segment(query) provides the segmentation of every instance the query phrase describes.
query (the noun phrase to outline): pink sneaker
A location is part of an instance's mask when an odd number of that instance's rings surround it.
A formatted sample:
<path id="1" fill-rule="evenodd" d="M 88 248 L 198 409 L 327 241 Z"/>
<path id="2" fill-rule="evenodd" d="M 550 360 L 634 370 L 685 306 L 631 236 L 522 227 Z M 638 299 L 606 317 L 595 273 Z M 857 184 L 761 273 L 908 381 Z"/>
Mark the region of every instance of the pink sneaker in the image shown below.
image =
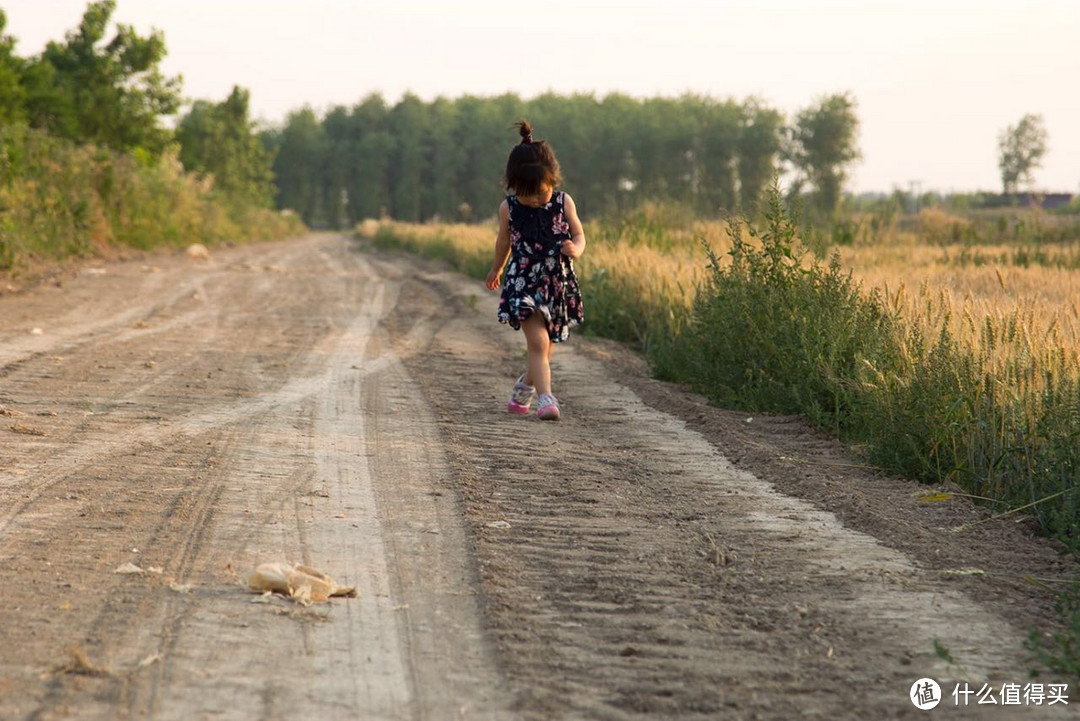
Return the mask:
<path id="1" fill-rule="evenodd" d="M 560 416 L 560 409 L 556 398 L 550 394 L 541 394 L 539 397 L 539 403 L 537 411 L 537 417 L 542 420 L 559 420 Z"/>
<path id="2" fill-rule="evenodd" d="M 520 415 L 525 415 L 529 413 L 533 398 L 535 395 L 535 388 L 524 383 L 524 374 L 516 381 L 507 405 L 508 412 Z"/>

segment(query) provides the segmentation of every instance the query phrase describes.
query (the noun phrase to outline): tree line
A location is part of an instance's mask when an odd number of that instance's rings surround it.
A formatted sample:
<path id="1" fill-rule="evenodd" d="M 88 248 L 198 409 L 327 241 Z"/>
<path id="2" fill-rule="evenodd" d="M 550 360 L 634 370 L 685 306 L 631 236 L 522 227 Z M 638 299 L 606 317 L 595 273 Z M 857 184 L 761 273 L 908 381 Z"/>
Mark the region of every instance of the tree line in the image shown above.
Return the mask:
<path id="1" fill-rule="evenodd" d="M 474 220 L 490 216 L 504 191 L 500 182 L 506 155 L 516 138 L 510 123 L 525 116 L 558 151 L 567 187 L 590 217 L 610 217 L 648 201 L 674 202 L 705 216 L 741 209 L 752 211 L 763 190 L 779 173 L 815 216 L 832 217 L 841 205 L 848 168 L 858 157 L 856 101 L 847 93 L 824 96 L 790 118 L 755 97 L 740 101 L 699 96 L 636 98 L 621 94 L 546 94 L 526 100 L 513 94 L 424 101 L 409 93 L 392 105 L 374 93 L 350 107 L 338 106 L 321 115 L 307 107 L 291 113 L 281 126 L 260 129 L 251 118 L 249 92 L 237 86 L 224 101 L 196 100 L 170 129 L 160 119 L 179 114 L 184 104 L 179 77 L 165 77 L 160 68 L 167 46 L 160 30 L 144 36 L 122 23 L 108 35 L 116 0 L 90 1 L 78 26 L 33 57 L 17 57 L 0 9 L 0 126 L 29 126 L 57 138 L 106 147 L 151 162 L 175 154 L 187 170 L 213 179 L 214 193 L 239 203 L 296 210 L 309 225 L 343 227 L 369 217 L 388 216 L 404 220 Z M 1006 195 L 1030 180 L 1047 148 L 1041 116 L 1028 115 L 999 138 L 999 163 Z"/>
<path id="2" fill-rule="evenodd" d="M 0 272 L 35 275 L 38 263 L 94 253 L 112 245 L 147 249 L 162 246 L 278 238 L 301 231 L 299 219 L 273 209 L 272 158 L 249 117 L 247 92 L 237 87 L 224 102 L 196 101 L 175 127 L 164 121 L 182 108 L 180 77 L 166 77 L 159 68 L 166 52 L 163 34 L 155 31 L 144 37 L 128 26 L 111 24 L 115 1 L 90 2 L 77 26 L 35 55 L 23 58 L 15 53 L 15 39 L 4 33 L 7 18 L 0 10 Z"/>
<path id="3" fill-rule="evenodd" d="M 849 95 L 831 95 L 787 121 L 781 112 L 752 97 L 742 102 L 691 95 L 676 98 L 545 94 L 525 101 L 514 94 L 423 101 L 410 93 L 391 106 L 379 95 L 369 95 L 350 108 L 338 106 L 319 116 L 308 107 L 293 112 L 281 126 L 259 130 L 250 116 L 250 94 L 239 86 L 223 101 L 196 100 L 170 129 L 161 119 L 179 114 L 184 104 L 180 77 L 167 77 L 159 67 L 168 50 L 160 30 L 144 36 L 122 23 L 109 32 L 117 0 L 90 1 L 77 27 L 33 57 L 18 57 L 0 9 L 0 125 L 32 127 L 61 140 L 104 147 L 153 163 L 166 156 L 179 158 L 186 170 L 212 178 L 215 193 L 242 204 L 296 210 L 310 225 L 343 227 L 368 217 L 390 216 L 404 220 L 471 220 L 490 216 L 503 192 L 500 182 L 509 145 L 516 140 L 509 124 L 526 116 L 558 152 L 567 186 L 590 217 L 609 216 L 648 201 L 672 201 L 704 215 L 751 206 L 782 167 L 794 171 L 796 190 L 811 190 L 812 206 L 831 214 L 839 202 L 847 165 L 857 156 L 855 103 Z"/>
<path id="4" fill-rule="evenodd" d="M 491 216 L 504 191 L 501 182 L 507 154 L 517 137 L 510 124 L 518 118 L 529 118 L 537 137 L 551 141 L 561 163 L 566 188 L 574 193 L 582 212 L 594 217 L 611 216 L 647 201 L 671 201 L 706 215 L 752 207 L 782 167 L 793 171 L 797 190 L 811 190 L 812 206 L 830 214 L 839 203 L 848 165 L 857 157 L 855 101 L 847 94 L 827 96 L 787 121 L 782 113 L 753 97 L 741 102 L 693 95 L 640 99 L 621 94 L 564 96 L 550 93 L 526 100 L 512 94 L 426 101 L 408 93 L 392 106 L 376 93 L 350 107 L 336 106 L 320 117 L 309 107 L 291 113 L 283 125 L 263 132 L 264 141 L 273 153 L 278 205 L 296 210 L 310 225 L 343 227 L 367 218 L 386 216 L 411 222 L 433 219 L 467 221 Z"/>
<path id="5" fill-rule="evenodd" d="M 238 87 L 221 103 L 197 100 L 173 130 L 162 123 L 162 118 L 177 115 L 183 104 L 180 77 L 166 77 L 159 67 L 167 52 L 164 34 L 157 30 L 143 37 L 133 27 L 119 23 L 110 37 L 109 25 L 116 8 L 115 0 L 90 1 L 77 27 L 67 32 L 63 41 L 50 41 L 39 55 L 20 57 L 14 53 L 15 38 L 4 33 L 8 18 L 0 9 L 0 126 L 33 128 L 54 138 L 111 149 L 154 164 L 167 155 L 178 155 L 186 170 L 212 177 L 216 194 L 236 203 L 271 208 L 274 198 L 271 152 L 263 144 L 249 111 L 249 94 Z M 16 133 L 5 134 L 9 147 L 0 147 L 0 154 L 10 156 L 17 151 L 10 139 L 21 137 Z M 0 182 L 13 165 L 9 162 L 0 162 Z"/>

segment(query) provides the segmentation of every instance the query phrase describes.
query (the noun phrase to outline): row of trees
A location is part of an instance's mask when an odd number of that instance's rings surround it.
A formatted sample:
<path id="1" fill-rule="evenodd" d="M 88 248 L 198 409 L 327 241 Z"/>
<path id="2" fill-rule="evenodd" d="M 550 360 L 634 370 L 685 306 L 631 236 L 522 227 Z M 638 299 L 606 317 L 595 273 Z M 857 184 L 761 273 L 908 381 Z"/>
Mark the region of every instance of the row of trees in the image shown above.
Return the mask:
<path id="1" fill-rule="evenodd" d="M 216 192 L 242 203 L 271 207 L 274 196 L 271 152 L 261 143 L 259 133 L 250 118 L 248 93 L 238 87 L 221 104 L 198 100 L 180 122 L 175 132 L 163 124 L 161 118 L 178 114 L 183 102 L 180 77 L 166 77 L 159 67 L 166 54 L 165 38 L 159 30 L 142 37 L 130 26 L 119 24 L 112 37 L 108 37 L 109 24 L 117 6 L 115 0 L 101 0 L 89 3 L 78 27 L 68 32 L 63 41 L 51 41 L 40 54 L 25 59 L 14 54 L 15 39 L 5 34 L 6 17 L 0 9 L 0 125 L 25 125 L 45 131 L 53 137 L 102 146 L 154 162 L 167 153 L 178 153 L 187 170 L 214 176 Z"/>
<path id="2" fill-rule="evenodd" d="M 96 144 L 152 160 L 175 151 L 188 170 L 213 176 L 218 193 L 263 207 L 293 208 L 311 225 L 346 226 L 363 218 L 387 215 L 405 220 L 468 219 L 489 216 L 503 191 L 499 184 L 508 148 L 517 139 L 509 123 L 528 116 L 541 136 L 552 140 L 562 163 L 566 184 L 589 216 L 612 215 L 648 200 L 675 201 L 706 215 L 753 205 L 775 174 L 783 174 L 793 194 L 808 194 L 810 209 L 830 216 L 840 204 L 848 166 L 858 157 L 856 104 L 848 94 L 828 95 L 790 119 L 754 98 L 741 102 L 697 96 L 639 99 L 619 94 L 603 96 L 546 94 L 526 101 L 517 96 L 442 98 L 427 103 L 410 94 L 391 106 L 379 95 L 368 96 L 351 108 L 337 106 L 319 118 L 309 107 L 292 113 L 282 126 L 259 132 L 251 119 L 248 92 L 238 87 L 223 102 L 196 101 L 171 131 L 160 122 L 181 108 L 181 78 L 164 76 L 159 67 L 166 54 L 164 35 L 156 31 L 145 37 L 123 23 L 107 38 L 116 0 L 90 2 L 78 27 L 31 58 L 16 57 L 14 39 L 4 34 L 6 18 L 0 9 L 0 124 L 26 124 L 57 137 Z M 1041 116 L 1027 115 L 999 137 L 999 162 L 1005 194 L 1014 193 L 1039 165 L 1047 147 Z"/>
<path id="3" fill-rule="evenodd" d="M 154 162 L 166 154 L 177 154 L 187 170 L 213 176 L 216 192 L 246 203 L 295 209 L 310 225 L 346 226 L 366 217 L 471 219 L 490 215 L 503 191 L 499 185 L 509 145 L 517 140 L 509 123 L 528 116 L 541 136 L 551 139 L 560 156 L 567 187 L 575 192 L 583 211 L 593 216 L 617 213 L 647 200 L 676 201 L 707 215 L 753 204 L 778 171 L 793 170 L 795 190 L 811 189 L 814 206 L 828 214 L 838 205 L 847 165 L 856 157 L 854 101 L 847 95 L 830 96 L 786 122 L 783 114 L 753 98 L 742 102 L 689 95 L 678 98 L 638 99 L 623 95 L 544 95 L 525 101 L 515 95 L 423 101 L 409 94 L 391 107 L 378 95 L 370 95 L 351 108 L 335 107 L 320 118 L 310 108 L 293 112 L 282 126 L 259 132 L 250 118 L 249 93 L 238 87 L 223 102 L 196 101 L 172 130 L 160 121 L 181 109 L 181 78 L 165 76 L 159 67 L 166 54 L 165 36 L 157 30 L 144 37 L 123 23 L 108 37 L 116 0 L 90 1 L 79 25 L 33 58 L 14 54 L 14 39 L 4 34 L 7 19 L 0 10 L 0 124 L 32 126 L 59 138 L 103 146 Z"/>
<path id="4" fill-rule="evenodd" d="M 310 107 L 292 113 L 282 127 L 264 132 L 264 140 L 274 153 L 279 206 L 293 208 L 310 224 L 343 227 L 367 217 L 389 216 L 409 222 L 434 218 L 465 220 L 492 215 L 503 192 L 500 183 L 508 151 L 517 138 L 510 122 L 527 116 L 539 137 L 551 140 L 561 161 L 566 187 L 574 193 L 583 212 L 593 216 L 616 213 L 647 200 L 675 201 L 707 215 L 752 205 L 780 170 L 792 171 L 797 190 L 812 190 L 813 206 L 828 214 L 837 208 L 848 165 L 857 157 L 855 103 L 849 95 L 833 95 L 799 113 L 788 126 L 782 113 L 753 98 L 742 102 L 687 95 L 677 98 L 636 99 L 625 95 L 543 95 L 527 100 L 508 94 L 485 98 L 469 96 L 425 102 L 410 94 L 391 106 L 379 95 L 370 95 L 351 108 L 337 106 L 320 118 Z"/>
<path id="5" fill-rule="evenodd" d="M 647 201 L 675 201 L 706 215 L 753 204 L 778 172 L 791 174 L 794 192 L 811 190 L 811 206 L 827 214 L 837 209 L 848 165 L 857 157 L 855 103 L 849 95 L 828 96 L 787 122 L 782 113 L 753 98 L 742 102 L 697 96 L 640 99 L 618 94 L 604 96 L 546 94 L 526 101 L 513 94 L 425 102 L 409 94 L 392 106 L 374 94 L 350 108 L 335 107 L 320 118 L 309 107 L 292 113 L 283 126 L 259 132 L 251 120 L 248 91 L 236 87 L 224 102 L 196 101 L 171 131 L 160 119 L 177 113 L 182 104 L 180 77 L 166 77 L 159 68 L 166 54 L 165 37 L 157 30 L 145 37 L 122 23 L 107 37 L 116 0 L 91 1 L 77 27 L 29 59 L 14 55 L 14 39 L 2 34 L 7 21 L 0 10 L 0 124 L 26 124 L 62 138 L 104 146 L 153 161 L 167 153 L 177 153 L 187 170 L 213 176 L 217 192 L 252 204 L 295 209 L 311 225 L 347 226 L 363 218 L 387 215 L 405 220 L 468 219 L 490 216 L 502 193 L 500 181 L 507 152 L 516 138 L 509 123 L 528 116 L 541 136 L 551 139 L 560 156 L 567 187 L 575 192 L 583 211 L 593 216 L 614 214 Z"/>

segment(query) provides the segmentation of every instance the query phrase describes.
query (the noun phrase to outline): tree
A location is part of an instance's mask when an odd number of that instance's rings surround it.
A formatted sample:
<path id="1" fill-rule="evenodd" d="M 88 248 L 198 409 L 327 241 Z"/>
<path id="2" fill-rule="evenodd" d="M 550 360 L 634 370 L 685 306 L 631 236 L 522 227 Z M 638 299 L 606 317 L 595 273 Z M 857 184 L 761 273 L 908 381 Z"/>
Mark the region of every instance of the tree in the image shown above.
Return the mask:
<path id="1" fill-rule="evenodd" d="M 350 208 L 355 220 L 381 217 L 389 212 L 390 196 L 390 185 L 389 174 L 395 147 L 395 140 L 388 128 L 389 109 L 380 94 L 370 94 L 354 107 L 351 114 L 352 134 L 353 177 L 349 192 Z"/>
<path id="2" fill-rule="evenodd" d="M 734 212 L 739 202 L 737 191 L 738 163 L 738 144 L 742 114 L 740 106 L 733 101 L 718 103 L 705 99 L 692 99 L 701 114 L 701 136 L 698 153 L 698 173 L 699 186 L 697 190 L 699 208 L 708 215 L 714 215 L 721 211 Z"/>
<path id="3" fill-rule="evenodd" d="M 784 119 L 780 112 L 764 106 L 760 100 L 752 97 L 742 105 L 743 116 L 739 138 L 738 157 L 739 197 L 740 203 L 747 212 L 753 212 L 758 206 L 764 192 L 770 186 L 777 171 L 777 158 L 781 151 L 781 141 Z"/>
<path id="4" fill-rule="evenodd" d="M 21 71 L 20 62 L 13 54 L 15 40 L 10 36 L 3 34 L 7 21 L 5 13 L 0 8 L 0 124 L 17 122 L 25 119 L 25 92 L 20 82 Z"/>
<path id="5" fill-rule="evenodd" d="M 273 167 L 278 189 L 277 199 L 278 207 L 291 209 L 297 212 L 307 224 L 316 227 L 328 227 L 330 223 L 325 195 L 326 180 L 323 173 L 326 150 L 326 138 L 321 124 L 314 111 L 309 106 L 290 114 L 281 133 L 272 139 L 272 146 L 277 149 Z"/>
<path id="6" fill-rule="evenodd" d="M 508 114 L 496 107 L 493 99 L 470 96 L 464 96 L 456 101 L 459 117 L 459 124 L 463 132 L 459 141 L 463 162 L 459 174 L 459 189 L 462 195 L 462 215 L 472 219 L 487 219 L 495 214 L 503 192 L 501 183 L 508 152 L 516 139 L 509 124 L 522 114 L 520 108 Z"/>
<path id="7" fill-rule="evenodd" d="M 635 193 L 639 201 L 664 199 L 689 204 L 693 201 L 697 177 L 698 162 L 699 124 L 690 109 L 692 98 L 686 97 L 679 99 L 656 97 L 644 101 L 630 126 L 629 146 L 635 163 Z"/>
<path id="8" fill-rule="evenodd" d="M 641 103 L 630 96 L 618 93 L 613 93 L 605 96 L 596 107 L 596 140 L 592 147 L 588 165 L 591 177 L 586 187 L 588 195 L 579 202 L 579 209 L 592 215 L 617 214 L 627 209 L 633 190 L 635 179 L 635 160 L 626 138 L 626 129 Z"/>
<path id="9" fill-rule="evenodd" d="M 815 105 L 800 112 L 790 130 L 787 156 L 805 181 L 809 181 L 814 189 L 814 204 L 820 212 L 827 216 L 833 215 L 838 207 L 844 183 L 847 177 L 847 166 L 860 157 L 856 139 L 858 127 L 858 119 L 855 113 L 856 102 L 848 93 L 826 96 Z"/>
<path id="10" fill-rule="evenodd" d="M 348 227 L 356 221 L 351 215 L 351 199 L 349 188 L 354 165 L 352 155 L 351 130 L 352 122 L 348 108 L 341 106 L 334 106 L 325 116 L 322 122 L 325 139 L 326 154 L 323 169 L 325 181 L 326 207 L 330 227 L 340 229 Z"/>
<path id="11" fill-rule="evenodd" d="M 161 152 L 171 139 L 171 132 L 159 124 L 159 117 L 176 114 L 180 104 L 180 78 L 165 78 L 158 67 L 166 54 L 164 36 L 159 30 L 141 38 L 131 26 L 119 25 L 115 37 L 103 44 L 107 26 L 116 6 L 115 0 L 101 0 L 89 4 L 78 28 L 67 33 L 64 43 L 50 42 L 40 56 L 29 61 L 22 78 L 30 123 L 63 137 L 104 144 L 119 150 L 143 149 L 155 155 Z"/>
<path id="12" fill-rule="evenodd" d="M 430 190 L 427 196 L 427 203 L 423 209 L 425 217 L 438 217 L 448 220 L 459 219 L 462 197 L 458 175 L 464 162 L 464 149 L 459 140 L 464 133 L 460 124 L 460 117 L 456 103 L 439 96 L 432 102 L 429 111 L 430 132 L 432 136 L 427 173 L 427 186 Z"/>
<path id="13" fill-rule="evenodd" d="M 1030 186 L 1034 169 L 1039 167 L 1047 149 L 1048 134 L 1043 124 L 1042 115 L 1025 114 L 1017 125 L 1007 127 L 999 136 L 999 164 L 1004 194 L 1014 194 L 1021 181 Z"/>
<path id="14" fill-rule="evenodd" d="M 391 196 L 391 213 L 394 218 L 410 222 L 423 221 L 423 208 L 426 203 L 426 197 L 430 190 L 424 182 L 428 167 L 431 142 L 428 107 L 419 97 L 411 93 L 406 93 L 398 104 L 390 111 L 388 120 L 396 141 L 393 158 L 390 168 Z"/>
<path id="15" fill-rule="evenodd" d="M 274 196 L 272 154 L 261 141 L 249 114 L 250 93 L 245 89 L 234 87 L 228 99 L 218 104 L 202 100 L 196 101 L 191 110 L 179 123 L 175 137 L 181 143 L 180 159 L 186 169 L 214 175 L 216 189 L 226 195 L 261 206 L 271 206 Z"/>

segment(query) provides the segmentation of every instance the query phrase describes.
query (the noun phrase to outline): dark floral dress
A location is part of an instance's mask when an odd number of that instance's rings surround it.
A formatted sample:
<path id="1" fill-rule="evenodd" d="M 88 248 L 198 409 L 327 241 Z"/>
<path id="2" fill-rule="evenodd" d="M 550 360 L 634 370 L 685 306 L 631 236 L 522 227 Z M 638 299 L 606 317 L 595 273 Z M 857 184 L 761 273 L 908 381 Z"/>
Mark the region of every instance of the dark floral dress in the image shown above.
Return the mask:
<path id="1" fill-rule="evenodd" d="M 549 338 L 554 342 L 564 342 L 569 336 L 569 328 L 583 322 L 583 308 L 572 259 L 560 253 L 563 241 L 571 239 L 570 229 L 564 213 L 565 192 L 555 191 L 546 206 L 534 208 L 520 203 L 515 195 L 508 196 L 511 251 L 504 278 L 497 318 L 516 329 L 535 312 L 540 312 L 546 321 Z"/>

